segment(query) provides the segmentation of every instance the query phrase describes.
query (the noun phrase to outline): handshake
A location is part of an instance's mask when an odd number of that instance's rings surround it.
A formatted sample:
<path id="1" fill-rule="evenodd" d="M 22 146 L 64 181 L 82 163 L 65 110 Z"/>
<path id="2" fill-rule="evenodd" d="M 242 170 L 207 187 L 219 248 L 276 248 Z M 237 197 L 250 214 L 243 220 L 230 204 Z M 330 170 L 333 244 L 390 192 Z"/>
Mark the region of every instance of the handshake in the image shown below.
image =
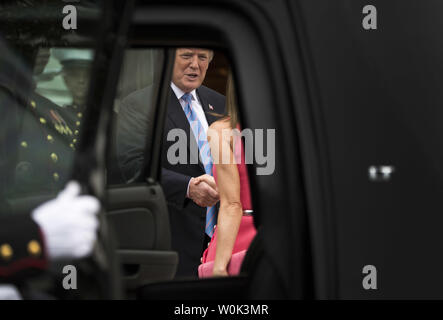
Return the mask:
<path id="1" fill-rule="evenodd" d="M 195 178 L 191 178 L 189 183 L 189 187 L 188 198 L 192 199 L 196 204 L 202 207 L 210 207 L 215 205 L 219 200 L 219 194 L 217 186 L 213 177 L 207 174 L 205 174 Z"/>

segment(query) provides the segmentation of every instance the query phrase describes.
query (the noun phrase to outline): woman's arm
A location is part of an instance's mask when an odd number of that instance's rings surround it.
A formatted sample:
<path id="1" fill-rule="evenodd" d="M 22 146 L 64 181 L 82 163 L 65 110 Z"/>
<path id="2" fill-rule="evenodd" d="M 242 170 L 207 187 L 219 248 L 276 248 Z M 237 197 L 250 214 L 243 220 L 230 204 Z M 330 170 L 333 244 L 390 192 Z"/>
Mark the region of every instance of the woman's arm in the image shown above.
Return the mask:
<path id="1" fill-rule="evenodd" d="M 217 240 L 216 253 L 213 272 L 214 276 L 219 276 L 228 275 L 227 270 L 227 266 L 230 260 L 241 221 L 242 213 L 242 207 L 240 197 L 240 180 L 237 165 L 235 162 L 232 149 L 232 136 L 230 135 L 231 129 L 229 125 L 229 121 L 219 120 L 209 127 L 218 134 L 213 137 L 209 137 L 209 141 L 212 155 L 217 174 L 217 182 L 220 198 L 220 207 L 218 215 L 217 230 L 218 236 Z"/>

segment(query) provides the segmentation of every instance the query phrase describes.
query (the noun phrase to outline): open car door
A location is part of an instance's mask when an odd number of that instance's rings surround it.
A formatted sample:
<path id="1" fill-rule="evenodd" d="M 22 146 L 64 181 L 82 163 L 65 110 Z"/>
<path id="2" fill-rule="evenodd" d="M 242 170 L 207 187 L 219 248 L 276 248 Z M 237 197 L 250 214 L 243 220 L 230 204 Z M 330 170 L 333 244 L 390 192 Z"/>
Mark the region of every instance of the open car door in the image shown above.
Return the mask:
<path id="1" fill-rule="evenodd" d="M 100 129 L 106 146 L 106 152 L 101 153 L 106 156 L 106 220 L 109 224 L 112 235 L 115 236 L 117 248 L 116 253 L 120 261 L 123 275 L 123 285 L 130 298 L 135 289 L 152 282 L 168 280 L 174 277 L 178 261 L 178 254 L 171 250 L 171 241 L 168 211 L 162 189 L 159 184 L 160 168 L 161 134 L 163 127 L 167 94 L 167 85 L 173 64 L 174 52 L 167 49 L 138 48 L 127 40 L 127 34 L 120 33 L 119 38 L 119 45 L 113 53 L 113 64 L 108 71 L 109 80 L 103 110 L 107 115 Z M 145 122 L 148 130 L 141 135 L 133 134 L 131 128 L 122 128 L 119 113 L 124 99 L 129 93 L 149 87 L 149 94 L 145 102 L 148 117 L 132 119 L 137 123 Z M 122 152 L 119 148 L 121 139 L 126 139 L 126 142 L 140 141 L 141 149 Z M 128 11 L 128 15 L 120 17 L 128 27 L 133 16 Z M 121 170 L 129 163 L 129 170 Z"/>
<path id="2" fill-rule="evenodd" d="M 3 86 L 19 99 L 19 116 L 17 123 L 10 119 L 15 138 L 2 144 L 2 163 L 10 164 L 8 178 L 2 181 L 2 198 L 9 210 L 2 210 L 2 214 L 25 214 L 47 200 L 53 199 L 69 180 L 76 180 L 81 184 L 83 193 L 91 193 L 103 201 L 105 183 L 104 148 L 103 141 L 108 115 L 103 106 L 107 105 L 109 88 L 113 87 L 111 74 L 120 63 L 118 54 L 119 36 L 126 34 L 125 15 L 130 13 L 132 1 L 122 4 L 115 1 L 89 1 L 71 8 L 71 23 L 75 20 L 75 28 L 65 27 L 65 4 L 58 1 L 3 1 L 0 13 L 2 54 L 15 57 L 17 64 L 9 64 L 10 69 L 3 69 L 4 79 L 13 78 L 20 74 L 29 74 L 29 82 L 24 81 L 14 87 L 12 82 L 2 81 Z M 122 298 L 120 269 L 116 258 L 113 234 L 109 229 L 103 210 L 99 216 L 100 223 L 98 240 L 91 257 L 80 261 L 60 261 L 51 265 L 49 272 L 30 281 L 22 293 L 24 298 L 70 298 L 75 299 Z M 62 287 L 65 265 L 74 266 L 78 273 L 77 290 L 66 290 Z"/>
<path id="3" fill-rule="evenodd" d="M 171 238 L 168 212 L 162 188 L 159 184 L 160 168 L 161 135 L 163 128 L 167 95 L 167 85 L 173 64 L 174 52 L 166 49 L 148 49 L 130 48 L 130 41 L 124 49 L 124 61 L 116 96 L 108 132 L 107 191 L 107 218 L 117 239 L 117 254 L 122 264 L 125 288 L 131 291 L 149 283 L 170 279 L 174 277 L 178 261 L 178 254 L 171 250 Z M 124 106 L 125 97 L 130 93 L 147 87 L 149 91 L 145 104 L 148 116 L 132 119 L 134 123 L 145 122 L 147 129 L 142 136 L 135 134 L 131 127 L 123 126 L 119 112 Z M 125 151 L 121 150 L 122 141 L 130 145 L 139 140 L 141 146 L 138 150 L 130 149 Z M 136 81 L 136 70 L 144 71 Z"/>

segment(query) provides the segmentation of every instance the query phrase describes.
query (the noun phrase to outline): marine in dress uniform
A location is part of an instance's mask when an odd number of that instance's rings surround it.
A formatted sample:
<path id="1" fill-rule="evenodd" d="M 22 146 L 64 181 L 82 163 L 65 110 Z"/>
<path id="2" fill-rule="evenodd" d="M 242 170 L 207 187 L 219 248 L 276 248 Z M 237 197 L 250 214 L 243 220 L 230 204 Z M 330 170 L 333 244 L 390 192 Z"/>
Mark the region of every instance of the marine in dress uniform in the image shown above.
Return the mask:
<path id="1" fill-rule="evenodd" d="M 17 156 L 21 147 L 20 126 L 25 125 L 24 118 L 28 111 L 25 106 L 33 91 L 33 84 L 31 71 L 23 67 L 23 63 L 14 55 L 6 44 L 0 38 L 0 50 L 2 54 L 0 58 L 0 108 L 1 112 L 0 125 L 0 173 L 2 178 L 0 182 L 0 283 L 10 283 L 25 279 L 30 275 L 47 268 L 48 264 L 48 254 L 46 245 L 40 226 L 32 219 L 31 214 L 16 215 L 11 212 L 7 198 L 7 193 L 15 182 L 15 169 L 17 165 Z"/>
<path id="2" fill-rule="evenodd" d="M 90 254 L 95 243 L 98 221 L 95 216 L 100 205 L 96 198 L 86 195 L 80 195 L 80 184 L 73 182 L 68 184 L 56 198 L 42 204 L 28 214 L 14 214 L 9 205 L 8 193 L 14 193 L 14 186 L 30 190 L 29 185 L 36 184 L 40 194 L 42 187 L 61 189 L 62 184 L 68 177 L 68 171 L 62 168 L 71 168 L 73 148 L 68 144 L 73 132 L 58 111 L 60 107 L 35 92 L 35 87 L 31 71 L 18 56 L 11 51 L 9 46 L 0 38 L 0 112 L 0 244 L 0 295 L 9 293 L 11 288 L 10 283 L 25 283 L 29 276 L 47 269 L 50 260 L 63 258 L 82 258 Z M 47 60 L 38 69 L 42 70 Z M 34 67 L 34 74 L 38 73 Z M 83 236 L 72 237 L 79 234 Z"/>
<path id="3" fill-rule="evenodd" d="M 8 144 L 9 140 L 3 141 L 0 146 L 8 149 L 2 149 L 1 164 L 0 172 L 2 173 L 2 179 L 0 197 L 0 283 L 7 282 L 9 283 L 24 279 L 40 270 L 46 269 L 48 264 L 48 257 L 44 240 L 42 233 L 38 225 L 31 217 L 31 215 L 15 215 L 11 214 L 5 196 L 6 190 L 9 190 L 9 182 L 14 181 L 12 168 L 16 165 L 9 158 L 14 151 L 19 149 L 18 140 L 14 135 L 17 131 L 13 128 L 20 122 L 11 120 L 19 118 L 17 105 L 11 95 L 6 92 L 0 83 L 0 104 L 3 106 L 2 110 L 3 118 L 1 131 L 3 137 L 7 137 L 11 140 L 13 145 L 11 149 L 7 148 L 11 144 Z M 7 127 L 12 121 L 12 126 Z M 25 98 L 23 94 L 21 98 Z"/>
<path id="4" fill-rule="evenodd" d="M 63 106 L 61 113 L 66 121 L 69 127 L 73 128 L 74 132 L 74 136 L 72 140 L 74 147 L 78 142 L 81 130 L 81 125 L 86 106 L 90 75 L 93 58 L 93 51 L 88 49 L 70 49 L 58 48 L 52 50 L 52 54 L 59 61 L 62 66 L 62 74 L 65 84 L 72 96 L 72 102 Z"/>

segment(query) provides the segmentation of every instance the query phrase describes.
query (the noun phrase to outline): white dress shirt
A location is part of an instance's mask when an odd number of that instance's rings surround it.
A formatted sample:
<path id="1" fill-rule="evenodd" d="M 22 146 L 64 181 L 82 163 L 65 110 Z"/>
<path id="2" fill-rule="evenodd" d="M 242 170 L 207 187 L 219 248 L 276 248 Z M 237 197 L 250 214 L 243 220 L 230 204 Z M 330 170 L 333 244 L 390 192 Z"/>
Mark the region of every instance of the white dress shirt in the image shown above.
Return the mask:
<path id="1" fill-rule="evenodd" d="M 191 107 L 194 112 L 195 112 L 198 119 L 203 127 L 204 130 L 206 134 L 208 129 L 208 124 L 204 111 L 196 93 L 195 89 L 189 93 L 192 95 L 192 102 Z M 183 109 L 183 111 L 186 106 L 186 102 L 182 99 L 181 98 L 185 93 L 172 82 L 171 83 L 171 87 L 180 103 Z"/>

